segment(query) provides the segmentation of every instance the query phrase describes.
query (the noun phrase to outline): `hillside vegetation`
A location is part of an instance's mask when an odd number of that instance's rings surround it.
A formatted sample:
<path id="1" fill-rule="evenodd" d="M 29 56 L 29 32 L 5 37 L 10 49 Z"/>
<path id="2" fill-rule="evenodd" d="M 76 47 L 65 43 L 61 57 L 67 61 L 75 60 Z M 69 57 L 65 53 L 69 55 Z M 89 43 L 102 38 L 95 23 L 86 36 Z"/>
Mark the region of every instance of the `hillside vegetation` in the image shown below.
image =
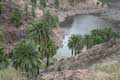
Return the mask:
<path id="1" fill-rule="evenodd" d="M 58 76 L 62 71 L 66 73 L 67 71 L 74 72 L 73 70 L 80 72 L 85 70 L 78 70 L 84 68 L 89 71 L 88 68 L 91 65 L 95 63 L 101 59 L 112 55 L 112 54 L 116 54 L 120 52 L 120 32 L 111 28 L 97 29 L 92 30 L 90 34 L 82 35 L 73 35 L 69 38 L 69 42 L 68 45 L 72 52 L 70 53 L 74 56 L 69 58 L 63 59 L 59 61 L 58 62 L 56 58 L 53 57 L 57 54 L 57 48 L 58 50 L 60 44 L 58 40 L 60 40 L 62 34 L 64 37 L 64 32 L 61 32 L 60 22 L 65 20 L 66 17 L 75 15 L 80 13 L 75 13 L 74 10 L 86 10 L 85 13 L 94 13 L 95 9 L 99 10 L 95 12 L 98 12 L 105 8 L 106 6 L 101 3 L 100 1 L 96 0 L 90 1 L 92 0 L 0 0 L 0 80 L 44 80 L 70 80 L 69 78 L 65 79 L 61 78 L 60 79 L 56 78 L 54 79 L 54 73 L 52 79 L 46 79 L 45 75 L 49 76 L 49 72 L 56 71 Z M 99 70 L 109 75 L 112 75 L 111 80 L 119 80 L 119 75 L 115 75 L 111 73 L 118 73 L 116 69 L 117 67 L 119 70 L 119 63 L 106 68 L 102 67 L 96 67 L 96 70 L 93 70 L 94 73 Z M 87 47 L 87 51 L 83 53 L 81 50 L 85 47 Z M 72 80 L 78 80 L 72 76 Z M 94 80 L 98 80 L 93 75 Z M 73 14 L 69 14 L 72 10 Z M 91 69 L 90 74 L 92 74 L 92 70 Z M 81 79 L 85 80 L 85 77 Z M 59 14 L 63 13 L 62 16 Z M 110 72 L 108 71 L 106 70 L 110 70 Z M 83 75 L 84 77 L 84 73 L 83 71 Z M 90 11 L 93 10 L 92 12 Z M 79 80 L 80 78 L 77 79 Z"/>

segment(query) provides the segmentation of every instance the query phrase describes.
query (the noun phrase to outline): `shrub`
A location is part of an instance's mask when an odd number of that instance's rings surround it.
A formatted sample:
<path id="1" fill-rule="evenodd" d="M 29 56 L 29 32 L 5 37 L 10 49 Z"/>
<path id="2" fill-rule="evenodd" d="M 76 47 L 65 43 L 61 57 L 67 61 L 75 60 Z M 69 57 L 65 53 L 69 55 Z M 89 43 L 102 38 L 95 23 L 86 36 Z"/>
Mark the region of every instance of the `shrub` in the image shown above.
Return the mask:
<path id="1" fill-rule="evenodd" d="M 8 67 L 9 63 L 9 61 L 3 50 L 3 48 L 0 48 L 0 69 L 4 69 Z"/>
<path id="2" fill-rule="evenodd" d="M 40 5 L 43 9 L 44 8 L 47 6 L 46 3 L 47 0 L 39 0 L 40 1 Z"/>
<path id="3" fill-rule="evenodd" d="M 19 26 L 21 22 L 22 16 L 22 11 L 17 8 L 15 8 L 11 16 L 11 22 L 15 24 L 16 27 L 20 27 Z"/>

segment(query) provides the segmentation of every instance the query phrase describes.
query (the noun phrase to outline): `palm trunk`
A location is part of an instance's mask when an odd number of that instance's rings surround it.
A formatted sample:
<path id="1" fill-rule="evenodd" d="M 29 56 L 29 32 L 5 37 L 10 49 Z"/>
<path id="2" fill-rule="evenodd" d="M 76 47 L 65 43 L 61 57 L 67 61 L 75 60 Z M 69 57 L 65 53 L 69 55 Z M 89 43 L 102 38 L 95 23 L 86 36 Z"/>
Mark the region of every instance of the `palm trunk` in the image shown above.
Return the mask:
<path id="1" fill-rule="evenodd" d="M 32 7 L 32 17 L 35 18 L 35 8 L 33 4 Z"/>
<path id="2" fill-rule="evenodd" d="M 37 73 L 34 75 L 32 80 L 37 80 L 37 78 L 39 75 L 39 68 L 37 68 Z"/>
<path id="3" fill-rule="evenodd" d="M 48 68 L 49 65 L 49 54 L 47 54 L 47 61 L 46 64 Z"/>
<path id="4" fill-rule="evenodd" d="M 77 53 L 77 52 L 76 50 L 75 53 L 75 57 Z"/>
<path id="5" fill-rule="evenodd" d="M 72 57 L 74 53 L 73 49 L 72 48 Z"/>
<path id="6" fill-rule="evenodd" d="M 78 49 L 77 54 L 80 54 L 80 51 Z"/>
<path id="7" fill-rule="evenodd" d="M 38 36 L 38 42 L 40 46 L 40 41 L 41 41 L 40 36 Z M 40 51 L 40 47 L 38 49 L 39 53 Z M 39 31 L 36 32 L 39 34 Z"/>
<path id="8" fill-rule="evenodd" d="M 88 43 L 89 42 L 86 42 L 87 44 L 86 46 L 88 50 Z"/>

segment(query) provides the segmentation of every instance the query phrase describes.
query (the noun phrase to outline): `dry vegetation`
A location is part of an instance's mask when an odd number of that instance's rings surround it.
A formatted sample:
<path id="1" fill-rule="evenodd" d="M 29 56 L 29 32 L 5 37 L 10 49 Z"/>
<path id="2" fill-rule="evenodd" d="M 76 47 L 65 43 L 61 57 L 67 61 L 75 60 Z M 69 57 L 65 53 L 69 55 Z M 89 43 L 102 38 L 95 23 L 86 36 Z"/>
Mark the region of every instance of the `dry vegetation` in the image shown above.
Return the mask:
<path id="1" fill-rule="evenodd" d="M 10 67 L 10 68 L 5 69 L 1 70 L 0 71 L 0 80 L 27 80 L 20 72 L 15 70 L 15 69 Z"/>

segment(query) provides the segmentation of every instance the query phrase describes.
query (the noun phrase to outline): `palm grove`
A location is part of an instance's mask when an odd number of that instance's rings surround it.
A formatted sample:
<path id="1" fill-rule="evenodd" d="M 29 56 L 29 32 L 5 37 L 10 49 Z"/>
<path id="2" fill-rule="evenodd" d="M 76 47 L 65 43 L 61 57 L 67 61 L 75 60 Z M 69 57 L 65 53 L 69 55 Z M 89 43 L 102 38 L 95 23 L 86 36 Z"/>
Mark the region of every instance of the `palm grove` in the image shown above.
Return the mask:
<path id="1" fill-rule="evenodd" d="M 120 37 L 120 32 L 115 29 L 109 28 L 111 27 L 105 27 L 107 28 L 100 29 L 96 29 L 92 30 L 90 34 L 80 35 L 72 35 L 69 40 L 68 45 L 69 49 L 71 49 L 72 53 L 72 55 L 76 55 L 80 53 L 80 52 L 84 47 L 88 47 L 86 48 L 88 49 L 94 46 L 95 45 L 106 42 L 111 39 L 113 38 L 117 38 Z"/>

